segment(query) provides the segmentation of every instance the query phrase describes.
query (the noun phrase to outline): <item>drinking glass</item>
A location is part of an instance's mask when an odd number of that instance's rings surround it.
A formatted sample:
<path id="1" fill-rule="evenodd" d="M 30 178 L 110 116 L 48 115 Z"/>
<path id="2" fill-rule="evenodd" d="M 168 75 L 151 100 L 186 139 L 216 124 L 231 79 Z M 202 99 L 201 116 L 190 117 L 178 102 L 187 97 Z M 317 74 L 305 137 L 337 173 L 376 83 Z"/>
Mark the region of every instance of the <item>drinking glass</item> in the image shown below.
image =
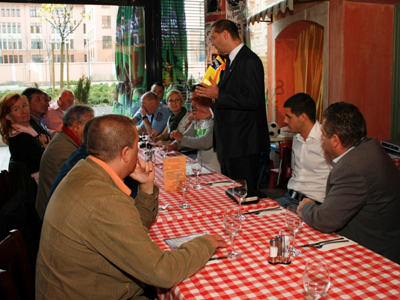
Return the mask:
<path id="1" fill-rule="evenodd" d="M 162 143 L 159 150 L 160 155 L 164 161 L 165 158 L 168 154 L 168 143 Z M 163 168 L 163 161 L 160 167 L 162 170 Z"/>
<path id="2" fill-rule="evenodd" d="M 145 161 L 147 162 L 151 161 L 153 165 L 153 169 L 156 163 L 156 159 L 155 150 L 148 150 L 144 152 L 145 157 Z M 157 181 L 157 178 L 155 177 L 154 181 Z"/>
<path id="3" fill-rule="evenodd" d="M 142 138 L 143 143 L 145 144 L 145 148 L 148 148 L 148 143 L 150 139 L 149 135 L 147 133 L 143 133 Z"/>
<path id="4" fill-rule="evenodd" d="M 202 187 L 201 183 L 200 185 L 198 177 L 202 170 L 203 165 L 201 160 L 200 159 L 196 159 L 191 165 L 191 168 L 193 172 L 196 176 L 196 182 L 193 188 L 197 189 L 201 189 Z"/>
<path id="5" fill-rule="evenodd" d="M 235 218 L 235 215 L 231 212 L 229 210 L 225 210 L 224 215 L 224 220 L 223 218 L 224 225 L 226 232 L 230 235 L 231 245 L 231 251 L 225 254 L 230 259 L 235 259 L 241 256 L 241 252 L 235 251 L 235 236 L 238 235 L 241 229 L 241 220 L 237 218 Z"/>
<path id="6" fill-rule="evenodd" d="M 247 194 L 247 184 L 246 180 L 240 179 L 239 180 L 235 180 L 236 182 L 233 189 L 233 193 L 239 204 L 239 208 L 238 212 L 235 216 L 235 218 L 242 220 L 246 219 L 246 217 L 242 214 L 241 209 L 241 205 L 244 199 L 246 198 Z"/>
<path id="7" fill-rule="evenodd" d="M 300 250 L 296 248 L 296 234 L 300 231 L 303 226 L 303 221 L 302 214 L 301 212 L 297 213 L 297 205 L 289 205 L 286 210 L 285 217 L 285 222 L 287 227 L 293 234 L 293 245 L 291 253 L 292 256 L 298 256 L 302 254 Z"/>
<path id="8" fill-rule="evenodd" d="M 320 260 L 309 260 L 306 264 L 304 273 L 303 278 L 303 282 L 304 288 L 308 294 L 317 299 L 325 295 L 330 287 L 330 274 L 328 264 Z"/>
<path id="9" fill-rule="evenodd" d="M 182 191 L 183 202 L 182 203 L 179 207 L 182 208 L 189 208 L 190 206 L 190 204 L 186 202 L 185 197 L 185 193 L 188 189 L 190 184 L 190 176 L 184 173 L 179 173 L 176 178 L 178 188 Z"/>

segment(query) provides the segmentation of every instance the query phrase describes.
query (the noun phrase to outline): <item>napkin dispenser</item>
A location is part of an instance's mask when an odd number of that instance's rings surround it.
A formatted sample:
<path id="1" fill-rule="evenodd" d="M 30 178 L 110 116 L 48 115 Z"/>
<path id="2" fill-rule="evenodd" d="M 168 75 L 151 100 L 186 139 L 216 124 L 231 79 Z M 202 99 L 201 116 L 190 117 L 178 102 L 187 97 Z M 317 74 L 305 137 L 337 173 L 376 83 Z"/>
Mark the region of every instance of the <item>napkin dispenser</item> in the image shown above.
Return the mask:
<path id="1" fill-rule="evenodd" d="M 289 236 L 276 236 L 275 238 L 270 240 L 270 249 L 268 262 L 271 264 L 290 264 L 291 262 L 290 256 L 291 252 L 293 238 Z"/>

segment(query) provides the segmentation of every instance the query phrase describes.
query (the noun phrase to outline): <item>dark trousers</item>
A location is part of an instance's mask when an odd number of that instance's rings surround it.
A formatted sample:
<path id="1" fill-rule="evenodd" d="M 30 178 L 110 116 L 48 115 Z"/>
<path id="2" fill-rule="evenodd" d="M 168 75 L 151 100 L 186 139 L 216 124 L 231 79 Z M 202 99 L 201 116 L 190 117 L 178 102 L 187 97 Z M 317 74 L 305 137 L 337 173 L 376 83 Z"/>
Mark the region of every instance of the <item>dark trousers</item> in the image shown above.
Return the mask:
<path id="1" fill-rule="evenodd" d="M 235 180 L 240 179 L 244 179 L 247 181 L 247 185 L 249 190 L 256 190 L 258 175 L 258 169 L 260 154 L 256 154 L 247 156 L 236 158 L 222 160 L 220 161 L 221 165 L 221 173 Z"/>

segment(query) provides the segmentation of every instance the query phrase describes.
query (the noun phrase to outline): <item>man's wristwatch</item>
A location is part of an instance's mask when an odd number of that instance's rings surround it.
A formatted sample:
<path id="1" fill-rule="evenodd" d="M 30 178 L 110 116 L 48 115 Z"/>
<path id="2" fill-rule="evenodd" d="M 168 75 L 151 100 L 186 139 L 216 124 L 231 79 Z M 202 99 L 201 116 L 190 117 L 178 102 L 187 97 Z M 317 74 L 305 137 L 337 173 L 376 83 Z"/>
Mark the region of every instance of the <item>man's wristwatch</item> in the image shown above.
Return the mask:
<path id="1" fill-rule="evenodd" d="M 142 119 L 142 120 L 147 119 L 149 118 L 147 116 L 143 116 Z"/>

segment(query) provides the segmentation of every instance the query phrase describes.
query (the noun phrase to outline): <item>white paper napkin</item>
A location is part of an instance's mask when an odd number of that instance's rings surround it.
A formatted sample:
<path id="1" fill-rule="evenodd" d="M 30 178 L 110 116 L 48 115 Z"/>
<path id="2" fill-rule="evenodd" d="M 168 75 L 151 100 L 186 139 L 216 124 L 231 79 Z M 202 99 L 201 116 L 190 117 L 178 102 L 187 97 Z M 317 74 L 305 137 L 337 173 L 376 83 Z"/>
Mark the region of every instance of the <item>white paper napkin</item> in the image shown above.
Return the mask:
<path id="1" fill-rule="evenodd" d="M 349 242 L 344 242 L 332 243 L 324 245 L 322 248 L 317 249 L 317 250 L 324 251 L 328 251 L 334 249 L 343 247 L 347 247 L 354 244 L 358 244 L 357 243 L 353 241 L 346 238 L 348 241 Z"/>

